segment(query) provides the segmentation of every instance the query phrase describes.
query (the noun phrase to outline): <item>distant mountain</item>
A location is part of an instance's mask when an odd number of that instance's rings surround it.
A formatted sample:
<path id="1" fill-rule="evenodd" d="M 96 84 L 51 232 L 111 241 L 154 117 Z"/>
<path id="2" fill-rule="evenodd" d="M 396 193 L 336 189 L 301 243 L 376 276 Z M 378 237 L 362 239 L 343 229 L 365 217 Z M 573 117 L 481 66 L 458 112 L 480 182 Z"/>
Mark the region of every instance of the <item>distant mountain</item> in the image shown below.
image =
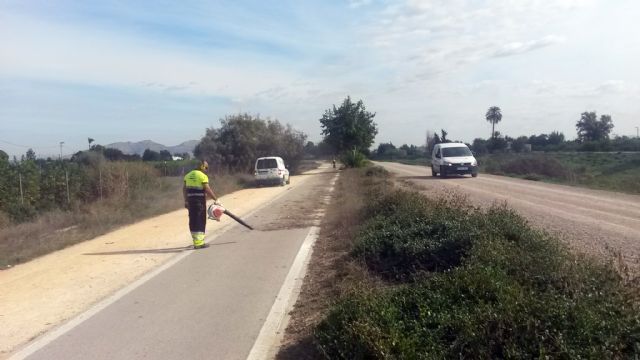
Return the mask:
<path id="1" fill-rule="evenodd" d="M 174 146 L 167 146 L 148 140 L 145 140 L 137 142 L 119 142 L 106 145 L 104 147 L 117 149 L 128 155 L 137 154 L 142 155 L 146 149 L 149 149 L 158 152 L 162 150 L 168 150 L 171 154 L 184 153 L 193 153 L 195 146 L 200 142 L 197 140 L 190 140 Z"/>

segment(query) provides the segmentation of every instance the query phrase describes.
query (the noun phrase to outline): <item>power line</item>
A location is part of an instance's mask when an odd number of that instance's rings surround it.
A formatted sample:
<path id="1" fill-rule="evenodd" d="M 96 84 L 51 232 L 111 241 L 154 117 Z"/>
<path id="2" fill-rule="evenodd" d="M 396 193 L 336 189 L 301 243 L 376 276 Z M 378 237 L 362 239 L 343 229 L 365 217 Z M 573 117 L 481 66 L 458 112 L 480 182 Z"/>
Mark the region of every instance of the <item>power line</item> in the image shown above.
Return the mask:
<path id="1" fill-rule="evenodd" d="M 23 145 L 17 144 L 0 139 L 0 142 L 10 145 L 25 148 L 30 148 L 34 149 L 43 148 L 55 148 L 59 146 L 60 145 L 42 146 L 33 146 Z"/>

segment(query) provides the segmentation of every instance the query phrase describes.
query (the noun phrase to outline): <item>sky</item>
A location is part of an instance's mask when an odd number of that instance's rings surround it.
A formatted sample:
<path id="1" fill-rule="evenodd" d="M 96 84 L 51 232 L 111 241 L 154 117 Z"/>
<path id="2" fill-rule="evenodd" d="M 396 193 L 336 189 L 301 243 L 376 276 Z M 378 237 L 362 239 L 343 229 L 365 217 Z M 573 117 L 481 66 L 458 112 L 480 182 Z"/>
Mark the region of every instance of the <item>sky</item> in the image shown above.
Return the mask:
<path id="1" fill-rule="evenodd" d="M 0 149 L 17 156 L 32 148 L 41 156 L 59 154 L 61 141 L 63 156 L 85 148 L 89 137 L 99 144 L 150 139 L 168 146 L 203 137 L 207 127 L 218 127 L 223 116 L 243 112 L 288 123 L 307 134 L 312 142 L 321 140 L 320 119 L 325 110 L 341 103 L 348 96 L 363 101 L 368 111 L 374 112 L 379 131 L 375 143 L 424 144 L 426 131 L 447 130 L 449 138 L 469 142 L 478 137 L 489 138 L 492 126 L 484 119 L 488 107 L 499 106 L 504 115 L 496 130 L 511 137 L 560 131 L 570 139 L 575 137 L 575 124 L 585 110 L 613 116 L 613 135 L 635 135 L 640 122 L 640 2 L 633 0 L 440 0 L 205 1 L 128 1 L 4 0 L 0 2 Z"/>

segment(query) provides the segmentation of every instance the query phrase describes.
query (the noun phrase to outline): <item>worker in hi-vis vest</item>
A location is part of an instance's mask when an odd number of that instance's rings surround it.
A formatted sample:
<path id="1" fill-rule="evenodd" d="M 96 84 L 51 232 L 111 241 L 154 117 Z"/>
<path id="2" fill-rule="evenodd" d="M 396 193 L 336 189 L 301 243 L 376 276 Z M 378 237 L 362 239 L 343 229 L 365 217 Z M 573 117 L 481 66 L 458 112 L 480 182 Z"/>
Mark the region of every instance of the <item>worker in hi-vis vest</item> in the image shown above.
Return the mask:
<path id="1" fill-rule="evenodd" d="M 186 174 L 184 178 L 183 194 L 185 206 L 188 210 L 189 218 L 189 226 L 195 250 L 209 246 L 205 243 L 206 211 L 206 201 L 207 195 L 216 202 L 217 197 L 209 185 L 209 181 L 206 172 L 208 169 L 208 163 L 204 160 L 199 162 L 197 168 Z"/>

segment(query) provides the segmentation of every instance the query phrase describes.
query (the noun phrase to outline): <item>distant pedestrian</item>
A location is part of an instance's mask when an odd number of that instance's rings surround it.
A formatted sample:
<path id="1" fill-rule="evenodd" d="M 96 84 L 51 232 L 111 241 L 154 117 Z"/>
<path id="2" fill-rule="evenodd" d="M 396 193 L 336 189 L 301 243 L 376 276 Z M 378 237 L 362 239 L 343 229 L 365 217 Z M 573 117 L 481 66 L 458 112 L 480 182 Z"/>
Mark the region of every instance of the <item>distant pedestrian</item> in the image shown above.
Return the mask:
<path id="1" fill-rule="evenodd" d="M 201 160 L 195 169 L 186 174 L 184 178 L 183 192 L 184 202 L 189 214 L 189 226 L 195 250 L 209 246 L 204 241 L 207 216 L 206 215 L 206 200 L 207 196 L 217 202 L 217 197 L 209 185 L 209 181 L 206 173 L 208 170 L 208 165 L 207 161 Z"/>
<path id="2" fill-rule="evenodd" d="M 336 161 L 334 157 L 332 160 L 332 164 L 334 169 L 336 168 Z"/>

